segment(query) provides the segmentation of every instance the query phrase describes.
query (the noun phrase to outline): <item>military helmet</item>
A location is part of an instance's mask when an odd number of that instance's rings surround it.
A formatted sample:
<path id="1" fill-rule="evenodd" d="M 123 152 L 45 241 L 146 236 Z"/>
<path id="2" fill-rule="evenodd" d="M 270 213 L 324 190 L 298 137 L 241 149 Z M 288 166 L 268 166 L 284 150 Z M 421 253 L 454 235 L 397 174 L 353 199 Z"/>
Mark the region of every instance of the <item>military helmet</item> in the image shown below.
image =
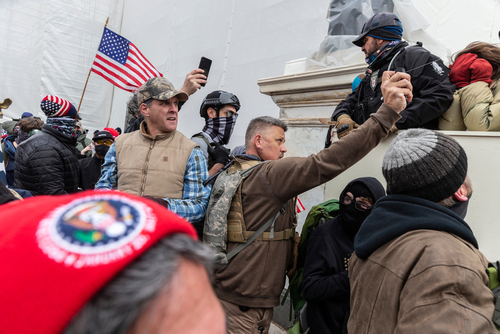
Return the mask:
<path id="1" fill-rule="evenodd" d="M 402 29 L 403 28 L 402 24 L 397 15 L 393 13 L 387 12 L 382 12 L 376 14 L 369 19 L 363 26 L 361 34 L 355 39 L 354 39 L 352 43 L 360 47 L 364 46 L 363 45 L 363 38 L 372 31 L 379 28 L 390 26 L 398 27 Z"/>
<path id="2" fill-rule="evenodd" d="M 226 105 L 231 105 L 235 107 L 237 112 L 240 108 L 240 104 L 239 100 L 236 95 L 222 90 L 218 90 L 212 92 L 206 96 L 201 105 L 200 110 L 200 116 L 205 118 L 205 120 L 209 118 L 207 112 L 208 108 L 212 108 L 218 111 L 221 106 Z"/>

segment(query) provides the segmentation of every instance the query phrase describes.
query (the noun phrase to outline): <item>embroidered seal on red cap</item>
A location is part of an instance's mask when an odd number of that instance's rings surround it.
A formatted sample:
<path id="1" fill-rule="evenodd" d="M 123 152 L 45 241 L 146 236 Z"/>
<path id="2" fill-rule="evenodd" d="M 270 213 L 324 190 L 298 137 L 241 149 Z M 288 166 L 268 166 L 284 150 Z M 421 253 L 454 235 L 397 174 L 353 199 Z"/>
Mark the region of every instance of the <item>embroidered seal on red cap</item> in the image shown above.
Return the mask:
<path id="1" fill-rule="evenodd" d="M 143 247 L 149 239 L 149 234 L 155 231 L 157 219 L 151 208 L 141 202 L 132 200 L 119 194 L 96 194 L 80 198 L 56 209 L 40 222 L 36 234 L 39 247 L 48 257 L 59 263 L 78 268 L 89 266 L 105 265 L 122 259 L 129 256 Z"/>

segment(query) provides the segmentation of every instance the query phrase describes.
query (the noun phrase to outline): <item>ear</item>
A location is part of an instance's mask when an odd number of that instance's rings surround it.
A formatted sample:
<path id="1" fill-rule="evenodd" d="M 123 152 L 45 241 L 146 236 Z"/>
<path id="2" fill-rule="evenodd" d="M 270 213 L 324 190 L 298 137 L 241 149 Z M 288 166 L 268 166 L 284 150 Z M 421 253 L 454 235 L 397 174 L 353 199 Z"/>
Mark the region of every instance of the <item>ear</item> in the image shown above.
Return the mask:
<path id="1" fill-rule="evenodd" d="M 149 109 L 147 105 L 148 104 L 142 103 L 140 106 L 140 110 L 141 114 L 142 114 L 146 117 L 147 117 L 151 116 L 149 114 Z"/>
<path id="2" fill-rule="evenodd" d="M 207 114 L 209 118 L 215 118 L 217 117 L 217 113 L 216 113 L 215 109 L 214 109 L 210 107 L 210 108 L 207 109 Z"/>
<path id="3" fill-rule="evenodd" d="M 462 186 L 453 194 L 453 198 L 459 201 L 464 202 L 468 200 L 468 196 L 467 198 L 466 193 L 467 192 L 466 188 L 464 184 L 462 184 Z"/>
<path id="4" fill-rule="evenodd" d="M 258 135 L 255 135 L 254 140 L 254 144 L 257 149 L 261 149 L 262 147 L 262 142 L 263 138 L 260 134 L 256 134 Z"/>

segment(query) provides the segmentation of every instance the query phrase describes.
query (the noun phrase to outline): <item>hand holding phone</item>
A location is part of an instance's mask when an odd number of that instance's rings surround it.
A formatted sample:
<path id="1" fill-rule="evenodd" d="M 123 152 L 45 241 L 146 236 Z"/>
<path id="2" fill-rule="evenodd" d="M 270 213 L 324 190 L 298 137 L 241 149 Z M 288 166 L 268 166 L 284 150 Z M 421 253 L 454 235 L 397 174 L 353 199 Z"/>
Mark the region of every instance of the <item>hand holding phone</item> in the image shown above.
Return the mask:
<path id="1" fill-rule="evenodd" d="M 209 59 L 204 57 L 201 57 L 199 68 L 203 70 L 205 72 L 203 73 L 206 77 L 206 80 L 208 80 L 208 76 L 212 62 L 213 61 Z M 206 83 L 202 83 L 201 86 L 204 87 Z"/>

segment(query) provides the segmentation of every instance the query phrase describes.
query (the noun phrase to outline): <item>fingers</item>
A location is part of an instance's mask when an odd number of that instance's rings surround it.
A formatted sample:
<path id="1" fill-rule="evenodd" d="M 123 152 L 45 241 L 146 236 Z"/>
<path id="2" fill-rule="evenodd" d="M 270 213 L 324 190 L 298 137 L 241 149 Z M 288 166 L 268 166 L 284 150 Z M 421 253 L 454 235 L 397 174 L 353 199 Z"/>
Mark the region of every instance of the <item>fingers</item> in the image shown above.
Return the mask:
<path id="1" fill-rule="evenodd" d="M 190 72 L 189 72 L 187 76 L 192 75 L 198 74 L 202 73 L 200 74 L 204 73 L 204 70 L 197 68 L 195 69 Z"/>

